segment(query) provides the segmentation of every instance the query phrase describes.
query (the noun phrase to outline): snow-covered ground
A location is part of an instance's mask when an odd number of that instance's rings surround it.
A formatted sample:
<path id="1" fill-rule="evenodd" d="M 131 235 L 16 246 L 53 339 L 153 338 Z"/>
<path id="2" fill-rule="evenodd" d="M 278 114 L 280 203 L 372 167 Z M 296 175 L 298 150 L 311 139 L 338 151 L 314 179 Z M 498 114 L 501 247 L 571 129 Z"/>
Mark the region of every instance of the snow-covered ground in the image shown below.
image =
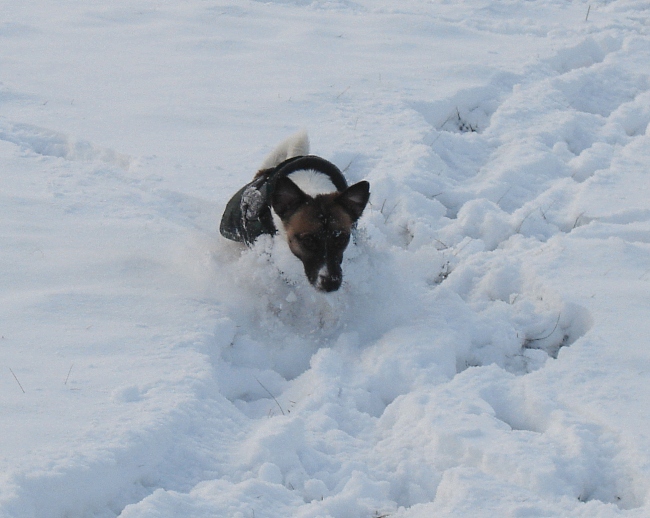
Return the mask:
<path id="1" fill-rule="evenodd" d="M 141 0 L 37 2 L 1 2 L 0 41 L 0 517 L 368 517 L 648 517 L 650 511 L 650 1 L 482 0 L 333 0 L 301 1 Z M 309 130 L 313 151 L 344 168 L 350 181 L 370 180 L 372 197 L 344 261 L 344 287 L 329 296 L 313 291 L 284 243 L 263 238 L 250 251 L 219 237 L 217 230 L 223 206 L 278 142 L 302 127 Z"/>

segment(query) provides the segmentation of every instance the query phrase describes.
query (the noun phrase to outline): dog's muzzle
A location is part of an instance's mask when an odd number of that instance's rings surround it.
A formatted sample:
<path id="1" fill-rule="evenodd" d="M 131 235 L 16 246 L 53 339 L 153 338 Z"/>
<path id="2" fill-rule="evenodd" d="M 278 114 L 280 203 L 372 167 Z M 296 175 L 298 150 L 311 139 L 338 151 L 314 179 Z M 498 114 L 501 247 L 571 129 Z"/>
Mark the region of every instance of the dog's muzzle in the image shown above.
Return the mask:
<path id="1" fill-rule="evenodd" d="M 330 292 L 338 290 L 340 288 L 342 281 L 342 272 L 336 272 L 331 275 L 327 267 L 323 267 L 319 272 L 316 280 L 315 287 L 320 290 L 326 292 Z"/>

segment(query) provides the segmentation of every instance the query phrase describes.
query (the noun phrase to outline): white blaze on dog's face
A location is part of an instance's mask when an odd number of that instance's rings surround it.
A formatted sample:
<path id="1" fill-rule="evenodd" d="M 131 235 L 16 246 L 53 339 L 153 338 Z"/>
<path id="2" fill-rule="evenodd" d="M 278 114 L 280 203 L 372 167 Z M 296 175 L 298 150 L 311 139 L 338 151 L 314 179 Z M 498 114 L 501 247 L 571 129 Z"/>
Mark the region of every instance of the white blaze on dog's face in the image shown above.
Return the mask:
<path id="1" fill-rule="evenodd" d="M 341 264 L 344 252 L 349 242 L 352 228 L 361 215 L 369 199 L 369 183 L 364 181 L 349 187 L 343 192 L 338 191 L 322 194 L 309 195 L 300 188 L 288 177 L 278 179 L 273 193 L 271 205 L 281 222 L 283 230 L 292 253 L 302 261 L 306 275 L 310 283 L 319 290 L 327 292 L 335 291 L 340 287 L 342 280 Z"/>

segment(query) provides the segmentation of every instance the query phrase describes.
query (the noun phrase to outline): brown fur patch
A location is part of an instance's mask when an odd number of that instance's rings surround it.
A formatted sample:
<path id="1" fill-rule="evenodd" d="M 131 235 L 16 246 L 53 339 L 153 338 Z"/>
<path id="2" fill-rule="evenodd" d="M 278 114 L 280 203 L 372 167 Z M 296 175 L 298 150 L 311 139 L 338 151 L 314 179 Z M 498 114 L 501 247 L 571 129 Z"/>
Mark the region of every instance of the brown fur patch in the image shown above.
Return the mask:
<path id="1" fill-rule="evenodd" d="M 316 196 L 313 200 L 299 208 L 284 224 L 288 236 L 296 235 L 313 234 L 321 232 L 350 232 L 353 222 L 351 218 L 344 208 L 336 202 L 341 193 L 332 193 L 323 195 Z"/>

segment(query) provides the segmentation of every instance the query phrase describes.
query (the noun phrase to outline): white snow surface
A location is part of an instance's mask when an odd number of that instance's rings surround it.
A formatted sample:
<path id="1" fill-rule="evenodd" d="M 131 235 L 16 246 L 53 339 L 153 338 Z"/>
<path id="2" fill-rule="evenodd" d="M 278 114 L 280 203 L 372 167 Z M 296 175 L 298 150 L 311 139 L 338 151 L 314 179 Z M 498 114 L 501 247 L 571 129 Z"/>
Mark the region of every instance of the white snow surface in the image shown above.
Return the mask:
<path id="1" fill-rule="evenodd" d="M 37 2 L 3 2 L 0 30 L 0 517 L 148 517 L 649 517 L 650 506 L 650 1 L 482 0 L 273 0 L 138 0 Z M 277 142 L 307 127 L 314 152 L 336 163 L 352 182 L 368 179 L 372 197 L 344 259 L 344 284 L 336 294 L 320 294 L 307 284 L 301 266 L 282 241 L 264 237 L 250 250 L 222 238 L 216 229 L 228 198 L 249 180 Z"/>

